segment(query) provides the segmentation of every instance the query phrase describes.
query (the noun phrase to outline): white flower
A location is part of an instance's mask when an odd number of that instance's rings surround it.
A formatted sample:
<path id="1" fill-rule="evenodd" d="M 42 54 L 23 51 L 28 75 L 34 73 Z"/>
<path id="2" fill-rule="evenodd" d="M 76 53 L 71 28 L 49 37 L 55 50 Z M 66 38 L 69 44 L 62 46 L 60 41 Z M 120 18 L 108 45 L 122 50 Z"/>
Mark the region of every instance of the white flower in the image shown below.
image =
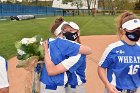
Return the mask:
<path id="1" fill-rule="evenodd" d="M 23 44 L 28 45 L 30 43 L 29 40 L 31 38 L 23 38 L 20 42 Z"/>
<path id="2" fill-rule="evenodd" d="M 43 42 L 40 42 L 40 45 L 43 45 Z"/>
<path id="3" fill-rule="evenodd" d="M 30 38 L 29 41 L 29 43 L 33 43 L 36 42 L 36 38 L 32 37 L 34 38 Z"/>
<path id="4" fill-rule="evenodd" d="M 21 41 L 21 43 L 26 45 L 36 42 L 36 38 L 32 37 L 34 38 L 23 38 Z"/>
<path id="5" fill-rule="evenodd" d="M 18 54 L 22 56 L 24 54 L 26 54 L 23 50 L 17 49 Z"/>
<path id="6" fill-rule="evenodd" d="M 43 42 L 41 42 L 42 40 L 41 36 L 37 35 L 31 38 L 22 38 L 19 42 L 18 40 L 15 44 L 15 46 L 17 50 L 17 55 L 18 53 L 17 58 L 19 60 L 25 60 L 33 56 L 38 56 L 39 58 L 39 60 L 43 60 L 44 58 L 44 49 L 43 48 L 45 47 L 42 46 Z"/>

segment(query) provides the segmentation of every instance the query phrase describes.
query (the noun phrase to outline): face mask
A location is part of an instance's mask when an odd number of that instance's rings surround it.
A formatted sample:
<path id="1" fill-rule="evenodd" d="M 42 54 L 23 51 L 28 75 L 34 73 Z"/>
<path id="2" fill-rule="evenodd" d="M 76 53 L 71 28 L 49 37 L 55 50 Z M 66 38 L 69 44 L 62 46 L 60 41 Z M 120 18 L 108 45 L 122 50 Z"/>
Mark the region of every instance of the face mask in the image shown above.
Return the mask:
<path id="1" fill-rule="evenodd" d="M 126 32 L 126 34 L 125 34 L 129 40 L 134 41 L 138 41 L 140 37 L 140 30 L 136 30 L 133 32 Z"/>
<path id="2" fill-rule="evenodd" d="M 74 41 L 78 38 L 78 33 L 77 32 L 73 33 L 69 32 L 66 32 L 62 34 L 64 35 L 66 39 Z"/>

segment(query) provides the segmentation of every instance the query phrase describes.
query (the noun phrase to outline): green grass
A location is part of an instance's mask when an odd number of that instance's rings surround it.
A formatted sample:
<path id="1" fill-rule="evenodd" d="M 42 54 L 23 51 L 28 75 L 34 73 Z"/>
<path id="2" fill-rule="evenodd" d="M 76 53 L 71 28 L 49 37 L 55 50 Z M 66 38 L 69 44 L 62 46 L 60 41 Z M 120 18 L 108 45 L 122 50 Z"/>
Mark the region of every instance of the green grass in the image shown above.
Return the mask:
<path id="1" fill-rule="evenodd" d="M 50 28 L 52 24 L 56 17 L 46 17 L 46 19 L 35 19 L 31 20 L 15 21 L 8 21 L 10 20 L 4 21 L 0 21 L 0 55 L 1 55 L 8 59 L 16 55 L 16 50 L 14 46 L 15 41 L 20 40 L 24 37 L 31 37 L 35 35 L 39 34 L 45 39 L 46 39 L 51 36 L 50 33 Z M 116 33 L 114 21 L 114 17 L 112 16 L 99 16 L 95 17 L 89 16 L 77 16 L 73 17 L 64 17 L 66 21 L 73 21 L 80 25 L 81 35 L 111 35 Z"/>
<path id="2" fill-rule="evenodd" d="M 116 19 L 112 16 L 99 16 L 95 17 L 89 16 L 91 17 L 87 16 L 84 16 L 86 17 L 80 16 L 82 17 L 75 17 L 67 18 L 65 19 L 71 21 L 71 20 L 77 23 L 78 23 L 79 27 L 80 25 L 81 35 L 109 35 L 116 34 L 115 22 L 114 19 Z"/>

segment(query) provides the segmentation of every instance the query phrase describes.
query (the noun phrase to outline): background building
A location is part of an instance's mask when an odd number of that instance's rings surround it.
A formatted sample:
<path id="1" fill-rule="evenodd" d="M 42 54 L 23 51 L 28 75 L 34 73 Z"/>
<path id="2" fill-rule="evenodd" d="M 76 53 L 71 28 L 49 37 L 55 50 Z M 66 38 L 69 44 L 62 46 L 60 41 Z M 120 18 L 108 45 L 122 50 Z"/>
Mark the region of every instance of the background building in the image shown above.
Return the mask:
<path id="1" fill-rule="evenodd" d="M 68 2 L 67 4 L 63 4 L 63 0 L 54 0 L 52 6 L 53 7 L 67 9 L 77 9 L 77 7 L 73 5 L 72 6 L 72 2 Z M 82 0 L 82 5 L 83 3 L 82 7 L 79 8 L 81 9 L 88 9 L 87 2 L 87 0 Z M 98 8 L 98 4 L 97 0 L 96 1 L 96 2 L 95 1 L 96 0 L 92 0 L 91 2 L 90 9 L 94 8 L 94 2 L 96 3 L 95 5 L 96 10 Z"/>

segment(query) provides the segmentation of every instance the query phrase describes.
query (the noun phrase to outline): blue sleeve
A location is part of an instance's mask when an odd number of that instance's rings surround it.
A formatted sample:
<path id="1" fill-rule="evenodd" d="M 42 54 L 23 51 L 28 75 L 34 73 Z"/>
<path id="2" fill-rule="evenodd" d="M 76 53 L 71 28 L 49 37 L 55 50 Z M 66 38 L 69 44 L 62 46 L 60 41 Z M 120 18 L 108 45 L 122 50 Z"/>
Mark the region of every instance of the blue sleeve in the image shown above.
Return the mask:
<path id="1" fill-rule="evenodd" d="M 112 59 L 108 58 L 106 58 L 102 65 L 101 66 L 101 67 L 106 68 L 111 68 L 113 64 Z"/>
<path id="2" fill-rule="evenodd" d="M 78 69 L 81 65 L 84 66 L 83 68 L 82 66 L 83 70 L 85 66 L 86 68 L 86 56 L 85 55 L 81 55 L 81 56 L 77 63 L 70 68 L 69 71 L 72 73 Z M 84 64 L 85 65 L 83 65 L 83 64 Z"/>
<path id="3" fill-rule="evenodd" d="M 107 53 L 104 53 L 100 61 L 100 63 L 99 63 L 102 68 L 111 68 L 112 67 L 114 63 L 113 59 L 115 55 L 111 52 L 106 55 L 108 56 L 104 55 Z"/>
<path id="4" fill-rule="evenodd" d="M 56 45 L 59 49 L 63 55 L 70 56 L 74 56 L 78 54 L 79 53 L 80 45 L 78 43 L 69 41 L 70 40 L 61 39 L 59 38 L 56 43 Z"/>

